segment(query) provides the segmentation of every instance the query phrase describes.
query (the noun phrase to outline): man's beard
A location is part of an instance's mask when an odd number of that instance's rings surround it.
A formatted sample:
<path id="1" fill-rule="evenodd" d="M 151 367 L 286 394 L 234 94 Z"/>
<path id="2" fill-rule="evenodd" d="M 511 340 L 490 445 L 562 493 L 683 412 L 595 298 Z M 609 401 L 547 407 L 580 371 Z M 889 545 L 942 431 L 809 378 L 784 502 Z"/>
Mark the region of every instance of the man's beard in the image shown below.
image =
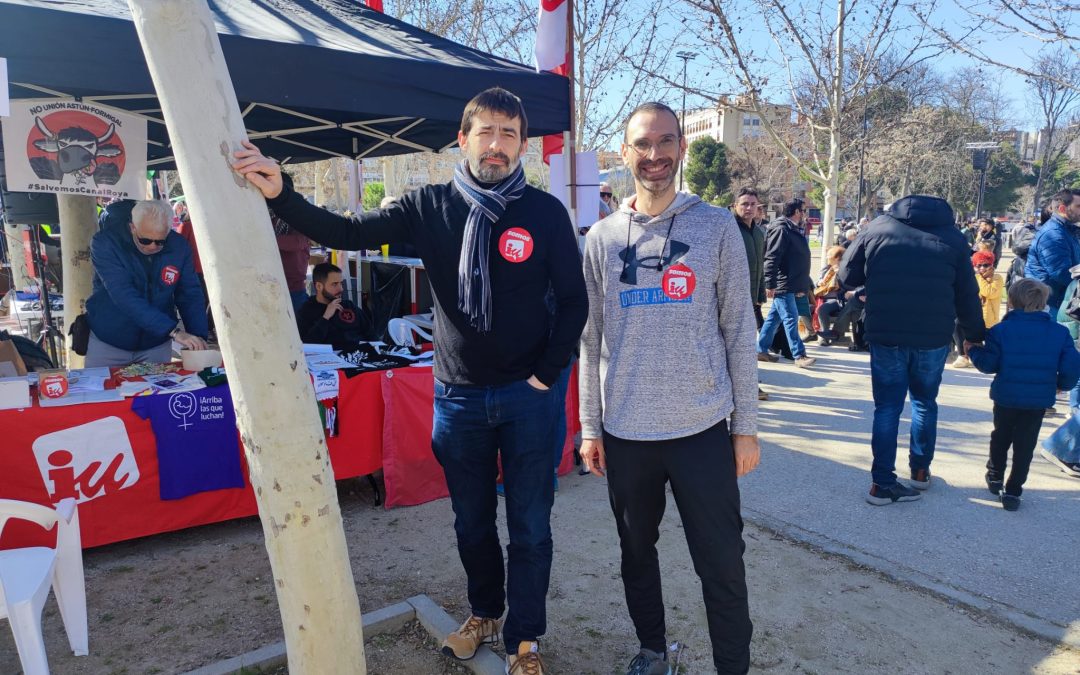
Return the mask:
<path id="1" fill-rule="evenodd" d="M 637 183 L 647 191 L 655 195 L 660 195 L 667 191 L 675 182 L 675 178 L 679 165 L 679 161 L 665 158 L 653 161 L 641 160 L 632 166 L 632 173 Z M 656 178 L 648 178 L 644 170 L 646 166 L 655 166 L 669 164 L 666 175 L 662 174 Z"/>
<path id="2" fill-rule="evenodd" d="M 470 170 L 476 180 L 486 183 L 496 183 L 500 182 L 510 175 L 518 166 L 518 158 L 511 159 L 506 154 L 499 152 L 485 152 L 477 160 L 469 156 L 468 161 Z M 486 159 L 498 159 L 504 162 L 504 166 L 485 164 Z"/>
<path id="3" fill-rule="evenodd" d="M 332 295 L 324 291 L 320 291 L 319 296 L 320 294 L 323 304 L 328 304 L 342 297 L 341 293 L 337 295 Z"/>

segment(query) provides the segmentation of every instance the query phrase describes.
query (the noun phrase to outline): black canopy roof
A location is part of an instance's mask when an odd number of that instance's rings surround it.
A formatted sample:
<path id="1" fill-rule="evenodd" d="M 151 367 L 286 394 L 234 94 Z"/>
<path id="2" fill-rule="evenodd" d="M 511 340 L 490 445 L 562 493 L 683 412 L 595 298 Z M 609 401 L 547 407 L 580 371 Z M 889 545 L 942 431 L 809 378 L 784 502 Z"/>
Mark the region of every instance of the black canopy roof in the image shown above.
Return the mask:
<path id="1" fill-rule="evenodd" d="M 454 144 L 464 105 L 477 92 L 500 85 L 521 97 L 528 115 L 531 136 L 560 132 L 569 127 L 567 80 L 454 43 L 369 9 L 352 0 L 208 0 L 250 137 L 266 153 L 282 160 L 305 161 L 340 156 L 356 158 L 441 150 Z M 7 57 L 12 98 L 75 97 L 137 112 L 150 119 L 148 155 L 152 169 L 173 167 L 166 130 L 127 4 L 125 0 L 0 0 L 0 56 Z M 191 96 L 207 96 L 208 92 L 192 91 Z"/>

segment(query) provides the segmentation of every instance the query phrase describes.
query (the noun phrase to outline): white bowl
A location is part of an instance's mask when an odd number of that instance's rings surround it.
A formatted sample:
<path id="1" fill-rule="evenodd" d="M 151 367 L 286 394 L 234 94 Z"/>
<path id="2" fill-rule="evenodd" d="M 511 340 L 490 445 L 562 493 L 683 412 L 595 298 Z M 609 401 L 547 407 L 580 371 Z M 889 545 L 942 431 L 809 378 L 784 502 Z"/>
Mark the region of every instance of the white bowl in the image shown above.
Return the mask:
<path id="1" fill-rule="evenodd" d="M 220 351 L 211 349 L 205 350 L 181 350 L 181 357 L 184 370 L 197 372 L 209 367 L 218 367 L 222 366 L 222 355 Z"/>

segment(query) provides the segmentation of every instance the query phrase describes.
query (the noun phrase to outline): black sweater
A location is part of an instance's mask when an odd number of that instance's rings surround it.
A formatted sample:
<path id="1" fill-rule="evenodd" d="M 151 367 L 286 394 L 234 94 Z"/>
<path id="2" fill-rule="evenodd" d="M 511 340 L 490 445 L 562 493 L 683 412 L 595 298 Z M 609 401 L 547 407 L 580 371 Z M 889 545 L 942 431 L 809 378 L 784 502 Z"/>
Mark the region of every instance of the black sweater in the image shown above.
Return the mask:
<path id="1" fill-rule="evenodd" d="M 314 297 L 310 297 L 300 308 L 297 314 L 298 329 L 303 343 L 331 344 L 336 349 L 344 349 L 355 348 L 358 343 L 372 338 L 372 321 L 365 311 L 346 299 L 342 299 L 340 310 L 329 319 L 323 318 L 328 306 L 320 302 Z"/>
<path id="2" fill-rule="evenodd" d="M 469 206 L 452 184 L 429 185 L 409 193 L 385 209 L 369 212 L 354 218 L 341 217 L 312 205 L 287 187 L 267 204 L 288 224 L 320 244 L 343 250 L 372 249 L 386 243 L 407 243 L 415 246 L 428 274 L 435 299 L 435 377 L 448 384 L 488 386 L 505 384 L 534 376 L 550 387 L 568 362 L 586 321 L 588 304 L 577 243 L 565 208 L 553 196 L 528 186 L 520 198 L 510 203 L 501 219 L 492 226 L 490 257 L 493 319 L 490 333 L 480 333 L 470 326 L 467 315 L 458 309 L 458 264 Z M 545 300 L 550 288 L 554 299 L 554 315 Z"/>

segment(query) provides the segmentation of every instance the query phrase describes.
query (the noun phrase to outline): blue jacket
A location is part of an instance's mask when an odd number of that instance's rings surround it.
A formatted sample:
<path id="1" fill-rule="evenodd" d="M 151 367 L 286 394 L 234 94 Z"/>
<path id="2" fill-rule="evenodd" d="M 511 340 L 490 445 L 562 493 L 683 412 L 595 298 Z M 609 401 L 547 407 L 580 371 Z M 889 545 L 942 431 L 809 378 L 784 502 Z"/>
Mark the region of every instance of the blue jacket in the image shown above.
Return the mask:
<path id="1" fill-rule="evenodd" d="M 1013 310 L 1007 313 L 1003 320 L 988 331 L 984 347 L 974 346 L 967 352 L 971 360 L 980 372 L 997 374 L 990 388 L 990 398 L 1000 406 L 1024 409 L 1045 409 L 1054 405 L 1057 390 L 1071 389 L 1080 377 L 1080 356 L 1067 329 L 1054 321 L 1049 314 L 1043 311 L 1028 312 Z"/>
<path id="2" fill-rule="evenodd" d="M 91 256 L 94 270 L 92 294 L 85 304 L 92 332 L 103 342 L 123 350 L 138 351 L 149 349 L 162 344 L 177 325 L 177 308 L 183 320 L 186 332 L 205 338 L 209 332 L 204 295 L 195 271 L 190 247 L 179 234 L 169 231 L 162 251 L 146 257 L 136 248 L 129 229 L 125 227 L 107 227 L 94 236 L 91 243 Z"/>
<path id="3" fill-rule="evenodd" d="M 1063 301 L 1065 290 L 1071 281 L 1070 268 L 1080 263 L 1080 230 L 1075 226 L 1067 222 L 1059 215 L 1055 214 L 1037 232 L 1028 252 L 1024 276 L 1047 284 L 1051 290 L 1047 305 L 1055 312 Z"/>
<path id="4" fill-rule="evenodd" d="M 867 297 L 865 313 L 866 340 L 871 343 L 920 349 L 937 349 L 950 343 L 957 319 L 966 339 L 981 343 L 985 332 L 978 287 L 970 261 L 970 250 L 963 235 L 955 226 L 951 207 L 942 199 L 918 195 L 905 197 L 895 202 L 887 213 L 873 220 L 856 238 L 841 260 L 839 279 L 844 288 L 865 287 Z"/>

